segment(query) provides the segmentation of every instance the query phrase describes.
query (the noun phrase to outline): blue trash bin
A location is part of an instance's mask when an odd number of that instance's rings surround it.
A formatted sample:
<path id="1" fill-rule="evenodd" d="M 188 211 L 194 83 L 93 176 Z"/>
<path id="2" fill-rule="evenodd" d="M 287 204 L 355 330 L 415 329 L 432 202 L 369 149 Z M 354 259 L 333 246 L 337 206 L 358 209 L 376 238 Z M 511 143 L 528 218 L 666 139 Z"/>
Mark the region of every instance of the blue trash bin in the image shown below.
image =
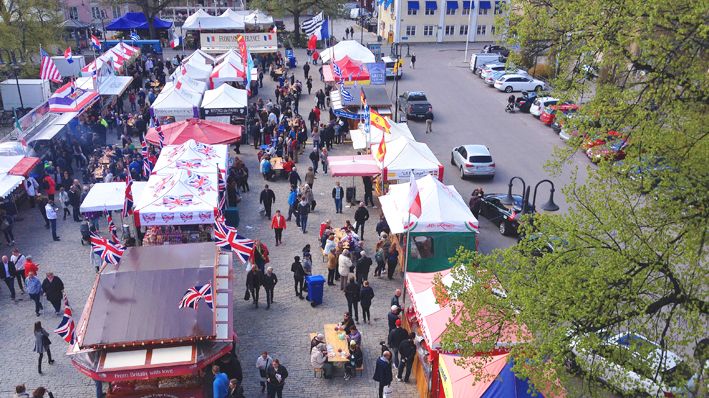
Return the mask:
<path id="1" fill-rule="evenodd" d="M 325 282 L 325 277 L 321 275 L 312 275 L 305 278 L 307 289 L 308 291 L 306 299 L 311 302 L 311 306 L 315 306 L 321 304 L 323 300 L 323 289 Z"/>
<path id="2" fill-rule="evenodd" d="M 295 68 L 297 64 L 297 62 L 295 57 L 289 57 L 288 60 L 289 64 L 289 68 Z"/>

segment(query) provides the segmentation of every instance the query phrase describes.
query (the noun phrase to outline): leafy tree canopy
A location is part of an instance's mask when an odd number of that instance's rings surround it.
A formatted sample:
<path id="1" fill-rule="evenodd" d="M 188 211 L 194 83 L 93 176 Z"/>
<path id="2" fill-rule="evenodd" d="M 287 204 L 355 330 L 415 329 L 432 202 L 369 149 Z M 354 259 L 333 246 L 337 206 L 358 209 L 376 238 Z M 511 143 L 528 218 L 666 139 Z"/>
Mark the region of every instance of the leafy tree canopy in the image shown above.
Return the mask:
<path id="1" fill-rule="evenodd" d="M 316 14 L 323 11 L 326 16 L 335 17 L 342 14 L 342 10 L 341 6 L 345 3 L 345 0 L 254 0 L 249 3 L 250 8 L 256 8 L 264 10 L 276 16 L 283 16 L 288 15 L 293 17 L 295 26 L 294 35 L 295 40 L 298 41 L 300 37 L 300 19 L 302 15 L 311 14 Z"/>
<path id="2" fill-rule="evenodd" d="M 2 0 L 0 4 L 0 40 L 3 50 L 9 50 L 13 52 L 18 62 L 24 61 L 30 64 L 30 60 L 38 60 L 39 47 L 40 43 L 46 48 L 50 48 L 59 43 L 60 31 L 59 25 L 63 20 L 57 0 Z M 7 51 L 3 51 L 2 56 L 5 61 L 9 63 Z"/>

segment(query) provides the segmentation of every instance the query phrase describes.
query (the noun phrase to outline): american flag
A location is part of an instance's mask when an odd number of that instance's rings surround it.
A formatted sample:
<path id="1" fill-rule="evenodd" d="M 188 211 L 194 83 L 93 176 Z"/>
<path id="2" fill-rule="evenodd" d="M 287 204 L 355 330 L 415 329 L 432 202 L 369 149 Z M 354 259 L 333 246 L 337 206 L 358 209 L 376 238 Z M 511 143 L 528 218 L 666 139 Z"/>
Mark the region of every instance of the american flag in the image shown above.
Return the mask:
<path id="1" fill-rule="evenodd" d="M 117 228 L 114 222 L 110 213 L 107 213 L 106 216 L 107 219 L 108 229 L 111 235 L 111 240 L 115 243 L 119 243 L 119 240 L 117 234 Z"/>
<path id="2" fill-rule="evenodd" d="M 62 77 L 57 68 L 55 64 L 49 55 L 44 49 L 40 48 L 41 63 L 40 66 L 40 80 L 50 80 L 58 83 L 61 82 Z"/>
<path id="3" fill-rule="evenodd" d="M 64 295 L 64 311 L 62 319 L 59 325 L 54 331 L 68 343 L 73 345 L 75 341 L 75 324 L 73 318 L 73 313 L 68 301 L 67 295 Z"/>
<path id="4" fill-rule="evenodd" d="M 133 212 L 133 201 L 132 188 L 133 180 L 130 174 L 127 174 L 126 179 L 126 185 L 124 197 L 124 206 L 122 212 L 122 217 L 126 217 Z"/>
<path id="5" fill-rule="evenodd" d="M 253 253 L 254 247 L 254 241 L 239 235 L 236 229 L 228 226 L 223 221 L 217 220 L 215 223 L 214 233 L 216 241 L 215 244 L 219 247 L 225 249 L 230 249 L 235 253 L 242 263 L 247 263 Z"/>
<path id="6" fill-rule="evenodd" d="M 149 177 L 152 171 L 153 167 L 153 165 L 149 158 L 147 156 L 143 158 L 143 167 L 142 172 L 144 177 L 147 178 Z"/>
<path id="7" fill-rule="evenodd" d="M 92 232 L 90 239 L 92 247 L 92 251 L 96 254 L 100 256 L 103 262 L 118 265 L 125 249 L 122 245 L 108 241 L 108 240 Z"/>
<path id="8" fill-rule="evenodd" d="M 223 209 L 225 207 L 226 203 L 226 183 L 221 172 L 217 166 L 218 182 L 218 191 L 220 196 L 219 205 L 219 209 Z"/>
<path id="9" fill-rule="evenodd" d="M 198 303 L 200 299 L 204 299 L 208 307 L 213 310 L 213 301 L 212 288 L 211 284 L 208 283 L 206 284 L 192 287 L 187 290 L 180 301 L 178 308 L 192 308 L 196 310 L 198 307 Z"/>

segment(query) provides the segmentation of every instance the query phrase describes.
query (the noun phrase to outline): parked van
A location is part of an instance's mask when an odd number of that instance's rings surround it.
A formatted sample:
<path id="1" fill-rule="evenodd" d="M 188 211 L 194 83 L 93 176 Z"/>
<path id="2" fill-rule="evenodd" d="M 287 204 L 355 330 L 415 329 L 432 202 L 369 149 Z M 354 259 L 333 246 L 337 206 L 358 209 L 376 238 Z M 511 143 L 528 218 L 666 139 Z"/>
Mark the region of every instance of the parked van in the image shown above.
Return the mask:
<path id="1" fill-rule="evenodd" d="M 503 63 L 507 60 L 500 54 L 496 53 L 478 53 L 471 55 L 470 64 L 470 68 L 473 73 L 479 74 L 482 67 L 486 64 L 494 63 L 498 62 Z"/>
<path id="2" fill-rule="evenodd" d="M 394 68 L 395 64 L 397 61 L 391 57 L 385 56 L 386 57 L 382 57 L 382 62 L 386 63 L 385 64 L 386 70 L 386 78 L 393 78 L 395 77 L 394 72 Z M 396 78 L 399 79 L 401 78 L 403 73 L 403 69 L 400 64 L 400 66 L 397 71 Z"/>

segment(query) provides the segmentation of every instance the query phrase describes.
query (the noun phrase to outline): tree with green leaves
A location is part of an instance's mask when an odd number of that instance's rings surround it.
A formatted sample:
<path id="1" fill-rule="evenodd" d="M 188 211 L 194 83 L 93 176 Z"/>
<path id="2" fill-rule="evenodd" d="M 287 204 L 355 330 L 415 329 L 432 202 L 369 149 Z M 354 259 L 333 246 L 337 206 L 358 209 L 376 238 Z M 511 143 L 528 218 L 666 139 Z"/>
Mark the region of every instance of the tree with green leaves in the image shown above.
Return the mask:
<path id="1" fill-rule="evenodd" d="M 0 2 L 0 41 L 4 50 L 9 50 L 15 54 L 16 61 L 30 64 L 38 59 L 39 45 L 41 44 L 46 48 L 50 48 L 59 42 L 61 30 L 58 26 L 63 20 L 57 0 L 5 0 Z M 7 52 L 3 51 L 2 58 L 8 57 Z M 4 60 L 8 63 L 13 60 Z"/>
<path id="2" fill-rule="evenodd" d="M 315 14 L 323 11 L 326 16 L 335 17 L 342 15 L 342 4 L 346 1 L 342 0 L 254 0 L 249 3 L 249 7 L 265 10 L 269 13 L 275 16 L 281 16 L 288 15 L 293 17 L 294 25 L 294 40 L 299 43 L 301 34 L 300 27 L 300 22 L 301 16 L 309 12 Z"/>
<path id="3" fill-rule="evenodd" d="M 175 4 L 177 0 L 105 0 L 109 3 L 114 4 L 130 4 L 134 5 L 143 12 L 147 19 L 149 28 L 149 39 L 155 39 L 158 37 L 154 24 L 154 18 L 159 16 L 160 12 L 166 8 Z"/>
<path id="4" fill-rule="evenodd" d="M 457 282 L 450 288 L 436 287 L 460 303 L 461 325 L 452 325 L 444 337 L 444 347 L 459 350 L 465 363 L 474 371 L 469 359 L 500 344 L 503 324 L 525 325 L 527 332 L 511 350 L 519 374 L 548 389 L 557 386 L 553 380 L 559 378 L 570 389 L 564 365 L 573 364 L 572 344 L 585 353 L 610 352 L 606 337 L 631 330 L 660 345 L 658 349 L 644 343 L 609 354 L 614 362 L 672 386 L 685 386 L 694 375 L 701 381 L 693 383 L 697 396 L 706 396 L 706 377 L 709 284 L 707 258 L 709 207 L 709 89 L 707 71 L 709 67 L 709 4 L 705 2 L 662 2 L 593 0 L 581 3 L 562 0 L 512 0 L 507 36 L 512 44 L 532 43 L 543 47 L 558 75 L 550 81 L 555 95 L 563 100 L 588 100 L 573 118 L 561 118 L 565 128 L 576 134 L 567 147 L 559 148 L 547 165 L 555 174 L 570 166 L 566 161 L 587 140 L 618 130 L 627 144 L 622 163 L 602 158 L 596 167 L 589 167 L 587 181 L 575 181 L 562 189 L 570 208 L 566 214 L 540 214 L 525 217 L 522 240 L 516 246 L 486 254 L 460 251 L 455 256 Z M 606 370 L 601 362 L 583 368 L 583 392 L 573 392 L 571 396 L 596 395 L 593 381 Z M 683 359 L 682 370 L 671 373 L 666 361 L 672 351 Z M 484 311 L 495 316 L 482 332 L 477 315 Z M 506 293 L 505 298 L 494 294 L 489 281 L 499 281 Z M 598 71 L 598 78 L 591 77 L 590 70 Z"/>

